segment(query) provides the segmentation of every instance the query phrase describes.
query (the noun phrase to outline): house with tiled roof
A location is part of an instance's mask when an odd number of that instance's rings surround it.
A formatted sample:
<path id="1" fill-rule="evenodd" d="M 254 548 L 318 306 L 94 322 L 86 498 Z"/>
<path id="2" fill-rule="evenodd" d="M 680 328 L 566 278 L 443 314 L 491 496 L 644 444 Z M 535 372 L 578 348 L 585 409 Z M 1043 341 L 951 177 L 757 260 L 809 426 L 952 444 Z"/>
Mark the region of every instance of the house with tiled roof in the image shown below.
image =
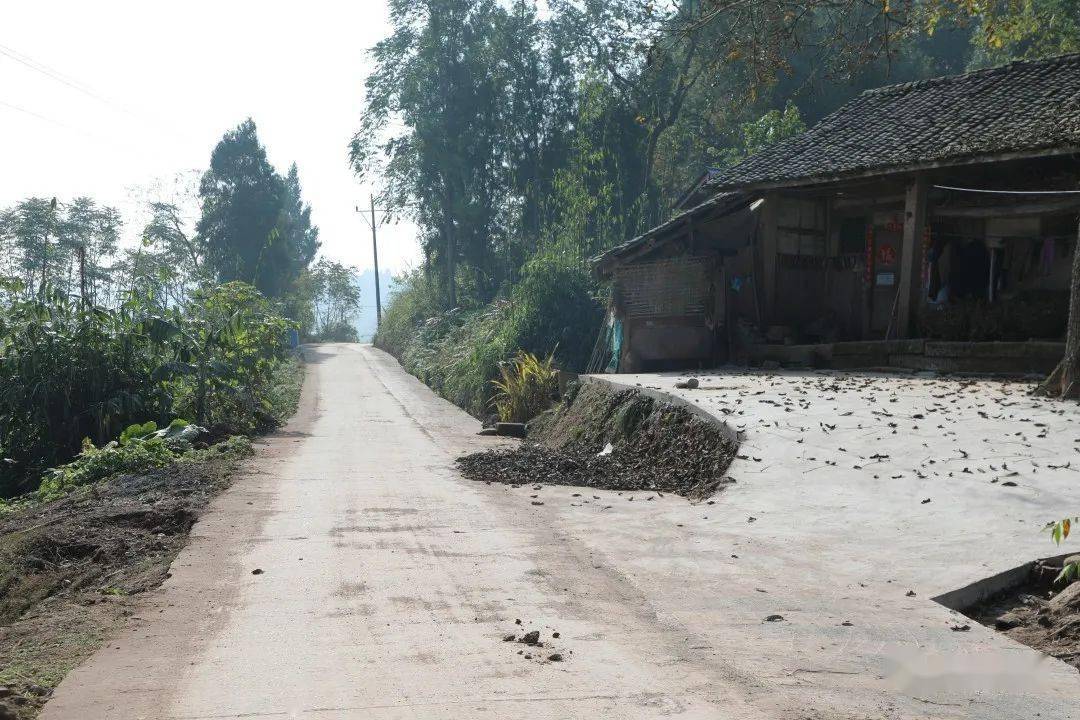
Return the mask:
<path id="1" fill-rule="evenodd" d="M 731 167 L 707 172 L 687 196 L 698 202 L 660 226 L 594 259 L 595 272 L 613 282 L 612 328 L 618 325 L 618 354 L 608 365 L 631 370 L 720 363 L 737 355 L 761 358 L 769 346 L 784 346 L 773 355 L 840 364 L 881 364 L 964 369 L 948 352 L 987 353 L 970 345 L 976 341 L 997 341 L 997 351 L 1024 355 L 1032 372 L 1053 366 L 1060 357 L 1080 201 L 1080 55 L 1069 55 L 865 91 L 800 135 L 784 140 Z M 858 360 L 840 360 L 856 343 L 865 350 L 868 341 L 880 343 Z M 1001 342 L 1024 343 L 1022 352 Z"/>

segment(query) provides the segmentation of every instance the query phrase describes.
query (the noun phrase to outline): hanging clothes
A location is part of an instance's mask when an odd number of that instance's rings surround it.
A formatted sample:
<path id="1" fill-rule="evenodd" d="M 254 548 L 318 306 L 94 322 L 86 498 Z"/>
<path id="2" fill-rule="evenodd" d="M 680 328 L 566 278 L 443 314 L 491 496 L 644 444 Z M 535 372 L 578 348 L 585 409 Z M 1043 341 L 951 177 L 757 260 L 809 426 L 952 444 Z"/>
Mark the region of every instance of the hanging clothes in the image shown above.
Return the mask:
<path id="1" fill-rule="evenodd" d="M 611 325 L 611 339 L 612 355 L 605 372 L 610 373 L 617 373 L 619 368 L 622 347 L 623 333 L 623 321 L 620 319 L 614 319 Z"/>

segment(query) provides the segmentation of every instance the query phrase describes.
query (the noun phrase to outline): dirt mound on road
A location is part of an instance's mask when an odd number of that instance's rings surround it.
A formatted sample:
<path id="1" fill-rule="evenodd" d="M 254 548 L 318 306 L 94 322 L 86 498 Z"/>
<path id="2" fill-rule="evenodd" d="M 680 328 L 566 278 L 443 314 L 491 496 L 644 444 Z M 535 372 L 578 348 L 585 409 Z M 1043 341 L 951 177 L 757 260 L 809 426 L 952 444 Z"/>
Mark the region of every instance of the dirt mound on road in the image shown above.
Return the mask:
<path id="1" fill-rule="evenodd" d="M 725 474 L 739 446 L 718 425 L 701 418 L 683 408 L 658 401 L 635 390 L 617 391 L 591 382 L 569 392 L 561 405 L 530 424 L 528 439 L 516 449 L 479 452 L 457 459 L 464 476 L 476 480 L 514 484 L 541 483 L 619 490 L 650 490 L 673 493 L 697 500 L 707 498 L 732 481 Z"/>

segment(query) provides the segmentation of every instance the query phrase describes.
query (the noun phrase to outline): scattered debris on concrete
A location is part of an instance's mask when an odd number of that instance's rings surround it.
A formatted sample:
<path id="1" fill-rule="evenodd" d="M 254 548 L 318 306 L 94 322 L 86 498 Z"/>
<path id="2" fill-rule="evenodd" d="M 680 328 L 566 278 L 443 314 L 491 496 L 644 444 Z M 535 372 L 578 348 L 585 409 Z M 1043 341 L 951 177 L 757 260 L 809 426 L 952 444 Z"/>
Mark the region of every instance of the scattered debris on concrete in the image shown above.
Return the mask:
<path id="1" fill-rule="evenodd" d="M 529 645 L 534 645 L 532 646 L 540 645 L 539 636 L 540 634 L 538 630 L 534 630 L 527 633 L 520 638 L 519 642 Z"/>
<path id="2" fill-rule="evenodd" d="M 551 641 L 544 642 L 541 638 L 541 630 L 534 629 L 526 632 L 519 636 L 515 632 L 503 636 L 503 642 L 514 642 L 534 649 L 547 648 L 546 662 L 564 662 L 566 654 L 572 654 L 572 650 L 555 651 L 551 646 Z M 528 660 L 535 658 L 544 662 L 545 656 L 538 652 L 523 650 L 518 650 L 516 654 Z M 560 638 L 560 633 L 554 630 L 551 634 L 552 641 Z M 522 625 L 521 619 L 514 621 L 518 625 Z"/>
<path id="3" fill-rule="evenodd" d="M 569 394 L 562 405 L 530 424 L 529 440 L 517 448 L 480 452 L 457 459 L 464 476 L 480 481 L 519 484 L 539 483 L 591 487 L 613 490 L 649 490 L 675 493 L 695 500 L 709 497 L 733 481 L 725 475 L 738 447 L 717 425 L 700 418 L 683 408 L 657 401 L 635 390 L 615 391 L 597 384 L 588 384 Z"/>

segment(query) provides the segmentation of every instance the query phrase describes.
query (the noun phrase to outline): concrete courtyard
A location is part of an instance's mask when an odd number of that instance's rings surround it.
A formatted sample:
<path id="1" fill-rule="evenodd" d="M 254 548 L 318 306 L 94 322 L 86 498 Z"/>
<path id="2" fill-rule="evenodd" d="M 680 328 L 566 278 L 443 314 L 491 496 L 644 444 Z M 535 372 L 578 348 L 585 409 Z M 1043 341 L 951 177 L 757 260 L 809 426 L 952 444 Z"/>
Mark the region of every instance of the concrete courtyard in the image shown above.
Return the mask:
<path id="1" fill-rule="evenodd" d="M 714 586 L 717 594 L 701 598 L 702 632 L 718 638 L 733 665 L 783 689 L 776 694 L 779 705 L 791 711 L 801 695 L 810 709 L 830 703 L 837 714 L 806 717 L 1035 717 L 1061 713 L 1060 693 L 1074 696 L 1080 687 L 1075 669 L 1011 641 L 935 603 L 932 598 L 1031 561 L 1070 550 L 1068 541 L 1059 550 L 1042 530 L 1047 521 L 1073 513 L 1080 507 L 1075 490 L 1080 473 L 1080 406 L 1031 396 L 1029 383 L 870 373 L 725 371 L 698 373 L 699 389 L 676 389 L 675 383 L 691 374 L 606 375 L 593 380 L 674 397 L 727 423 L 744 437 L 740 454 L 728 473 L 738 481 L 709 505 L 699 505 L 694 522 L 676 525 L 670 549 L 693 559 L 669 570 L 667 593 L 683 597 Z M 704 613 L 719 604 L 723 624 L 705 622 Z M 642 576 L 658 583 L 652 563 L 643 559 Z M 777 613 L 783 621 L 762 622 Z M 676 502 L 669 512 L 684 514 Z"/>

